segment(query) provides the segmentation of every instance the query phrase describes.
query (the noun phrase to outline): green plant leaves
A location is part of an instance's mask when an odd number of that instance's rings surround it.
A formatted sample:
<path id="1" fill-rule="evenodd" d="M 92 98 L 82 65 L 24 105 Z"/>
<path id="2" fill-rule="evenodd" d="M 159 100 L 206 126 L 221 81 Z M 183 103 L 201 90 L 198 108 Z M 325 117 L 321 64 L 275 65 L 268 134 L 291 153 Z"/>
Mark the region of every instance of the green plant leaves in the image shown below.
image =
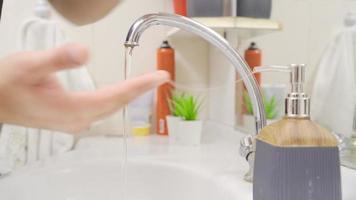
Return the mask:
<path id="1" fill-rule="evenodd" d="M 201 106 L 197 98 L 192 95 L 189 95 L 185 93 L 179 93 L 175 91 L 175 92 L 172 93 L 172 97 L 168 101 L 171 112 L 172 115 L 175 116 L 183 118 L 185 120 L 190 121 L 197 120 L 198 118 L 198 114 L 200 110 Z"/>
<path id="2" fill-rule="evenodd" d="M 276 118 L 278 113 L 277 104 L 278 103 L 274 95 L 268 101 L 263 95 L 263 100 L 267 120 L 268 119 L 274 119 Z M 252 115 L 253 113 L 253 108 L 251 100 L 247 92 L 244 92 L 243 97 L 244 103 L 245 109 L 246 107 L 247 114 Z"/>
<path id="3" fill-rule="evenodd" d="M 244 92 L 243 97 L 245 108 L 246 108 L 247 114 L 252 115 L 253 113 L 253 108 L 252 103 L 249 96 L 247 92 Z"/>
<path id="4" fill-rule="evenodd" d="M 276 108 L 277 106 L 277 102 L 274 96 L 272 96 L 272 98 L 268 101 L 264 99 L 265 111 L 267 120 L 268 119 L 273 119 L 277 116 L 277 112 L 278 113 Z"/>

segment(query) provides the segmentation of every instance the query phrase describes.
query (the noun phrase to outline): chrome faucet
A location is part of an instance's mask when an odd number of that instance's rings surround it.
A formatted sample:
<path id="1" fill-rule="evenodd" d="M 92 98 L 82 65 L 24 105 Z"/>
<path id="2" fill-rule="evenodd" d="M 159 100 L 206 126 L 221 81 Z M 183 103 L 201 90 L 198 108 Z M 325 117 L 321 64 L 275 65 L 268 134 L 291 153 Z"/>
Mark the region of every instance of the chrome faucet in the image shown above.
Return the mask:
<path id="1" fill-rule="evenodd" d="M 124 45 L 129 48 L 133 48 L 139 45 L 139 40 L 144 31 L 154 25 L 164 25 L 182 29 L 200 36 L 220 50 L 228 59 L 242 78 L 251 99 L 256 123 L 256 136 L 262 128 L 266 125 L 266 119 L 262 97 L 260 90 L 254 76 L 251 76 L 251 71 L 247 64 L 241 55 L 232 47 L 229 44 L 223 37 L 211 29 L 189 18 L 177 15 L 161 13 L 155 14 L 147 14 L 136 20 L 130 28 Z M 250 165 L 250 170 L 245 176 L 245 180 L 252 181 L 252 173 L 254 158 L 254 136 L 248 136 L 241 140 L 240 153 L 241 155 L 246 158 Z"/>

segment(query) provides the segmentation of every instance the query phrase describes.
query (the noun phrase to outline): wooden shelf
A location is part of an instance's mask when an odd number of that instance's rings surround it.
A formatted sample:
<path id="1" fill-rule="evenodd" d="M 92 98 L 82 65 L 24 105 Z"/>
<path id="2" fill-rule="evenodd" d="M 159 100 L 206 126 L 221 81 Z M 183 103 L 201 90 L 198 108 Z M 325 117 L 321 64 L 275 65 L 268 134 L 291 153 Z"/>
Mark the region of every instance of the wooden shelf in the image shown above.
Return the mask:
<path id="1" fill-rule="evenodd" d="M 197 17 L 192 19 L 209 27 L 215 30 L 220 33 L 227 31 L 233 31 L 235 30 L 238 36 L 244 38 L 244 39 L 254 37 L 271 33 L 277 31 L 282 30 L 282 25 L 278 22 L 273 20 L 242 17 Z M 181 30 L 176 28 L 173 28 L 168 32 L 167 37 L 194 37 L 195 35 Z"/>

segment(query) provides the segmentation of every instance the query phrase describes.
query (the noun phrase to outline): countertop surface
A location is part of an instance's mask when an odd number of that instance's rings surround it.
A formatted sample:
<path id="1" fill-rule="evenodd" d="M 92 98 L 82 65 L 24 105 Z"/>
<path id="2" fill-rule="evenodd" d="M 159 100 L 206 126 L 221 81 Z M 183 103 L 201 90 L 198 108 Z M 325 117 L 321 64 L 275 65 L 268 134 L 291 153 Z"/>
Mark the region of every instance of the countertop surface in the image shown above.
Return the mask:
<path id="1" fill-rule="evenodd" d="M 237 132 L 230 127 L 219 125 L 215 123 L 205 123 L 203 134 L 202 144 L 197 146 L 175 145 L 170 144 L 169 136 L 152 135 L 144 137 L 137 137 L 129 136 L 126 141 L 125 145 L 122 137 L 89 137 L 81 139 L 77 144 L 73 156 L 77 158 L 77 155 L 82 154 L 80 157 L 84 159 L 88 157 L 86 154 L 90 154 L 91 159 L 110 159 L 116 156 L 121 160 L 125 155 L 126 146 L 127 146 L 127 160 L 136 159 L 158 162 L 163 162 L 168 164 L 191 169 L 192 170 L 207 174 L 215 180 L 221 183 L 229 190 L 235 191 L 238 186 L 240 192 L 239 196 L 243 199 L 252 199 L 252 184 L 244 181 L 243 178 L 248 169 L 248 164 L 239 154 L 239 144 L 240 140 L 243 135 Z"/>
<path id="2" fill-rule="evenodd" d="M 128 137 L 126 145 L 127 147 L 127 159 L 136 159 L 136 158 L 154 161 L 164 162 L 189 168 L 209 174 L 216 180 L 220 182 L 233 191 L 239 188 L 241 199 L 252 199 L 252 184 L 244 181 L 243 178 L 248 169 L 248 164 L 239 154 L 239 141 L 245 134 L 238 132 L 232 128 L 215 123 L 205 123 L 202 144 L 198 146 L 193 146 L 171 145 L 167 136 L 152 135 L 147 137 Z M 77 145 L 77 150 L 82 153 L 90 151 L 96 152 L 96 156 L 103 154 L 107 156 L 113 154 L 124 156 L 123 152 L 125 151 L 123 138 L 97 137 L 81 139 Z M 356 197 L 356 191 L 352 189 L 352 184 L 356 179 L 356 171 L 342 167 L 343 195 L 343 200 L 354 200 Z M 116 153 L 112 153 L 114 148 Z"/>
<path id="3" fill-rule="evenodd" d="M 131 160 L 138 160 L 148 162 L 164 163 L 168 165 L 186 169 L 203 174 L 211 178 L 232 193 L 238 193 L 239 199 L 252 199 L 252 184 L 244 181 L 243 178 L 248 169 L 248 164 L 239 154 L 239 141 L 244 134 L 237 132 L 232 128 L 212 123 L 206 123 L 204 127 L 202 144 L 198 146 L 190 146 L 174 145 L 170 144 L 168 136 L 163 136 L 153 135 L 145 137 L 128 137 L 125 144 L 123 137 L 87 137 L 80 140 L 77 144 L 75 150 L 25 168 L 14 174 L 21 174 L 21 171 L 26 172 L 30 168 L 38 170 L 42 168 L 54 167 L 72 165 L 76 163 L 91 162 L 114 160 Z M 353 185 L 356 179 L 356 171 L 342 167 L 343 181 L 343 200 L 355 200 L 356 196 L 356 192 Z"/>

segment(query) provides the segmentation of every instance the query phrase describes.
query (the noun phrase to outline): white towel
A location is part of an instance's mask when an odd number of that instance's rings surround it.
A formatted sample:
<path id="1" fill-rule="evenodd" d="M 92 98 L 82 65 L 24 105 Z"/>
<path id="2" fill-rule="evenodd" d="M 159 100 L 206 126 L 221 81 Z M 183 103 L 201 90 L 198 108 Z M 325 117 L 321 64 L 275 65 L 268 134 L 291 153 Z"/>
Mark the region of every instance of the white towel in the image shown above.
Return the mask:
<path id="1" fill-rule="evenodd" d="M 28 128 L 6 124 L 4 124 L 1 132 L 0 139 L 0 159 L 3 158 L 13 169 L 23 165 L 29 163 L 54 155 L 65 152 L 71 149 L 74 143 L 74 136 L 65 133 L 55 132 L 47 130 Z M 50 49 L 66 41 L 64 33 L 54 21 L 37 17 L 28 20 L 21 29 L 20 50 L 43 50 Z M 73 91 L 94 90 L 95 87 L 90 75 L 85 67 L 63 71 L 57 73 L 58 77 L 64 88 Z"/>
<path id="2" fill-rule="evenodd" d="M 355 73 L 356 67 L 355 63 L 356 59 L 356 36 L 356 27 L 352 28 L 347 28 L 338 33 L 335 38 L 328 46 L 324 53 L 318 66 L 312 91 L 311 106 L 311 114 L 314 120 L 315 120 L 331 130 L 344 135 L 348 136 L 352 133 L 352 129 L 354 116 L 354 111 L 356 103 L 356 81 Z"/>

